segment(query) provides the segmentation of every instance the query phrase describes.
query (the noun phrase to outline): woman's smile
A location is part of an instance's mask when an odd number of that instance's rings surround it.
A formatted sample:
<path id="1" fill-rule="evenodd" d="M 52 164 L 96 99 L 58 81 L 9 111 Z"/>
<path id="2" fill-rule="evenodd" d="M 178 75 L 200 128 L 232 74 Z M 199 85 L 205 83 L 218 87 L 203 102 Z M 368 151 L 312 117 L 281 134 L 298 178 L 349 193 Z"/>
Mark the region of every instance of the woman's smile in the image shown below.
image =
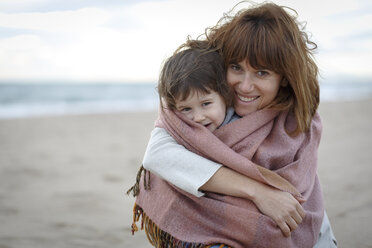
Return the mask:
<path id="1" fill-rule="evenodd" d="M 241 95 L 237 94 L 237 96 L 241 101 L 246 102 L 251 102 L 259 98 L 259 96 L 249 97 L 245 97 Z"/>

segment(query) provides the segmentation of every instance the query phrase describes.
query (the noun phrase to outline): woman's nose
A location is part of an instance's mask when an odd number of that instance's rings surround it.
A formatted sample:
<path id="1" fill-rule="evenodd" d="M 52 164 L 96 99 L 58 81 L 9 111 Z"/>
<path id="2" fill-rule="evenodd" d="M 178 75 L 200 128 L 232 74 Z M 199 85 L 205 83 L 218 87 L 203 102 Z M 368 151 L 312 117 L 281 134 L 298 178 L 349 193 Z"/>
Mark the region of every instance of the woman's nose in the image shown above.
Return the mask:
<path id="1" fill-rule="evenodd" d="M 241 91 L 244 92 L 251 92 L 253 90 L 254 86 L 254 84 L 252 76 L 248 74 L 245 74 L 242 78 L 240 83 L 239 86 Z"/>

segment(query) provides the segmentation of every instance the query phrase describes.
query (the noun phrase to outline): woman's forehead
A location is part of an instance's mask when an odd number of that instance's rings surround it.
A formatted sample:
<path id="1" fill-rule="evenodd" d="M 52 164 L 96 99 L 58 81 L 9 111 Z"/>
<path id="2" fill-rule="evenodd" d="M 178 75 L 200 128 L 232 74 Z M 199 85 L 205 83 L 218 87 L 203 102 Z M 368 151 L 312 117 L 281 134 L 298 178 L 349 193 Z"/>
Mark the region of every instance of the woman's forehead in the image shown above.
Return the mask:
<path id="1" fill-rule="evenodd" d="M 269 63 L 261 59 L 258 59 L 250 57 L 245 57 L 241 58 L 233 60 L 227 64 L 239 64 L 256 69 L 268 69 L 272 70 L 274 69 L 270 62 Z"/>

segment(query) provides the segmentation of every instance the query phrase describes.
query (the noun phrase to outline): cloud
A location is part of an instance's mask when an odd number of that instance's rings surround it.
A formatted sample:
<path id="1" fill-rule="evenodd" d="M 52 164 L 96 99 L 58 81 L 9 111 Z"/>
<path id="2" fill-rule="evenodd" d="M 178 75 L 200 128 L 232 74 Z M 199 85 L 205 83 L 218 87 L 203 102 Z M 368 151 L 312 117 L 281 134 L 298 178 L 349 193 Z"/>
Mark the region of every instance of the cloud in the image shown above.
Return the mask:
<path id="1" fill-rule="evenodd" d="M 9 35 L 0 40 L 0 66 L 6 66 L 7 70 L 0 72 L 0 78 L 26 78 L 34 77 L 42 79 L 57 78 L 80 80 L 111 80 L 134 81 L 155 81 L 157 77 L 162 61 L 176 49 L 185 40 L 187 35 L 191 34 L 195 37 L 203 32 L 205 27 L 215 23 L 229 4 L 215 4 L 215 8 L 220 5 L 221 11 L 213 11 L 209 14 L 203 10 L 214 1 L 205 2 L 201 5 L 198 1 L 193 0 L 186 3 L 181 1 L 146 2 L 130 5 L 119 5 L 112 9 L 87 8 L 75 10 L 61 11 L 53 11 L 42 13 L 0 13 L 0 26 L 8 30 L 14 29 L 13 36 Z M 14 30 L 27 30 L 27 35 L 23 34 Z M 200 5 L 200 10 L 195 10 L 196 5 Z M 16 44 L 11 48 L 6 44 Z"/>
<path id="2" fill-rule="evenodd" d="M 125 5 L 130 5 L 135 4 L 141 2 L 152 1 L 154 0 L 124 0 L 126 1 L 118 0 L 104 0 L 106 1 L 98 0 L 66 0 L 62 1 L 50 0 L 0 0 L 0 8 L 2 12 L 9 13 L 35 12 L 65 11 L 72 10 L 77 10 L 83 8 L 108 8 Z"/>
<path id="3" fill-rule="evenodd" d="M 19 28 L 15 28 L 1 27 L 0 25 L 0 39 L 4 38 L 11 37 L 24 34 L 29 34 L 34 33 L 34 31 L 26 29 Z"/>
<path id="4" fill-rule="evenodd" d="M 0 79 L 53 79 L 107 81 L 156 81 L 162 61 L 168 56 L 190 35 L 194 38 L 203 33 L 205 28 L 214 25 L 224 13 L 232 8 L 239 0 L 232 1 L 204 0 L 124 1 L 72 0 L 62 1 L 40 0 L 1 0 L 0 6 Z M 321 70 L 327 74 L 336 74 L 349 72 L 368 75 L 372 74 L 367 65 L 372 54 L 370 45 L 372 33 L 369 25 L 372 21 L 371 14 L 366 10 L 369 5 L 364 1 L 343 2 L 315 0 L 311 2 L 280 0 L 276 3 L 290 6 L 297 10 L 300 21 L 307 20 L 307 30 L 311 31 L 313 39 L 319 44 L 317 56 Z"/>
<path id="5" fill-rule="evenodd" d="M 56 32 L 79 32 L 85 29 L 100 26 L 106 22 L 110 14 L 103 10 L 95 8 L 85 8 L 74 11 L 57 11 L 42 13 L 33 12 L 31 13 L 0 13 L 0 26 L 8 28 L 23 29 L 34 30 L 53 33 Z"/>

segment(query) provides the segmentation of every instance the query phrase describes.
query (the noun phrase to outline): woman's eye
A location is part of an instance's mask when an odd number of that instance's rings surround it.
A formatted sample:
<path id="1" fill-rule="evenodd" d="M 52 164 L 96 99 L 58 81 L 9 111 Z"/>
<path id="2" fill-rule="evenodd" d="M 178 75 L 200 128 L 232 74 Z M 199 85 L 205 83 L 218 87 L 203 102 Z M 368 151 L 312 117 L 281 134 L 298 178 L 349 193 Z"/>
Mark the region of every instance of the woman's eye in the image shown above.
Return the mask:
<path id="1" fill-rule="evenodd" d="M 257 75 L 260 77 L 263 77 L 269 74 L 269 72 L 265 71 L 257 71 Z"/>
<path id="2" fill-rule="evenodd" d="M 239 71 L 241 68 L 239 65 L 235 64 L 231 64 L 230 67 L 232 70 Z"/>

